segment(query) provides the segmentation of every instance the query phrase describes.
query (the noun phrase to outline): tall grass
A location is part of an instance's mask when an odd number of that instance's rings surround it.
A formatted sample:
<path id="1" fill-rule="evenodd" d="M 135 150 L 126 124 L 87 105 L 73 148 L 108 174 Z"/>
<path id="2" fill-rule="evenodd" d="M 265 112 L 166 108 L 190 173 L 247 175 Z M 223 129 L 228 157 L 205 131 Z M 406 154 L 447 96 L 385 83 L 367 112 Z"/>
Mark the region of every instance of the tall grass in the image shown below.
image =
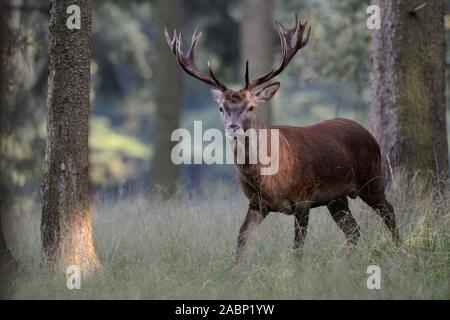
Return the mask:
<path id="1" fill-rule="evenodd" d="M 411 181 L 398 179 L 388 192 L 388 199 L 394 206 L 403 244 L 396 248 L 379 216 L 359 200 L 351 201 L 351 209 L 362 230 L 362 235 L 359 246 L 350 258 L 346 254 L 343 234 L 335 224 L 325 208 L 313 209 L 302 262 L 296 260 L 293 253 L 293 218 L 277 213 L 270 214 L 256 235 L 249 241 L 240 275 L 234 279 L 232 275 L 236 235 L 246 210 L 246 200 L 234 184 L 220 184 L 205 187 L 202 192 L 188 196 L 180 194 L 168 203 L 157 196 L 131 195 L 113 200 L 96 196 L 92 205 L 94 216 L 94 237 L 98 253 L 106 272 L 83 280 L 81 290 L 68 290 L 63 276 L 49 274 L 41 264 L 39 245 L 39 204 L 31 201 L 25 209 L 18 209 L 11 214 L 13 229 L 9 238 L 15 254 L 23 268 L 22 272 L 16 277 L 11 297 L 21 299 L 195 299 L 423 299 L 449 299 L 450 243 L 450 196 L 438 196 L 425 189 L 418 179 Z M 381 290 L 369 290 L 366 285 L 368 265 L 378 265 L 381 269 Z"/>

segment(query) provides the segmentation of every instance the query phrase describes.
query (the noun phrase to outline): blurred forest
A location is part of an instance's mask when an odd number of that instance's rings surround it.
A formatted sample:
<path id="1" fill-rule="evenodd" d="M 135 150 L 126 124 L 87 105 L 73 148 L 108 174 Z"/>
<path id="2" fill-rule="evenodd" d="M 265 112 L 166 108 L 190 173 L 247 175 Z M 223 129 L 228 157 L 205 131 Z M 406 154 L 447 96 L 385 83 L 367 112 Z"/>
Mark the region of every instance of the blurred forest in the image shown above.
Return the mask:
<path id="1" fill-rule="evenodd" d="M 166 44 L 158 40 L 161 35 L 157 20 L 160 1 L 128 0 L 94 1 L 92 22 L 93 58 L 91 63 L 90 174 L 91 191 L 103 191 L 112 195 L 152 186 L 157 169 L 153 164 L 157 131 L 166 124 L 157 122 L 157 87 L 155 78 L 158 50 L 168 50 L 157 47 Z M 272 104 L 270 119 L 271 124 L 307 125 L 338 116 L 354 119 L 368 127 L 370 48 L 370 31 L 366 27 L 368 1 L 361 0 L 333 1 L 325 0 L 284 0 L 268 2 L 273 8 L 269 13 L 274 17 L 266 22 L 273 44 L 269 50 L 275 63 L 280 53 L 279 41 L 273 21 L 292 22 L 294 11 L 313 26 L 310 42 L 279 79 L 282 83 L 282 90 Z M 42 173 L 46 133 L 48 37 L 49 9 L 47 2 L 26 0 L 13 0 L 11 19 L 13 30 L 10 70 L 14 76 L 8 83 L 8 98 L 13 106 L 10 127 L 14 128 L 5 143 L 7 152 L 4 165 L 16 195 L 38 193 Z M 185 7 L 172 10 L 182 10 L 178 27 L 182 28 L 186 45 L 196 26 L 204 35 L 198 50 L 197 60 L 201 69 L 206 68 L 206 61 L 210 59 L 217 73 L 228 83 L 238 86 L 242 84 L 245 57 L 242 48 L 241 32 L 244 22 L 243 1 L 231 0 L 168 1 L 181 4 Z M 176 68 L 182 83 L 179 89 L 181 95 L 178 127 L 192 129 L 194 120 L 202 120 L 204 129 L 213 127 L 222 129 L 208 89 L 198 81 L 193 81 Z M 194 189 L 204 181 L 233 178 L 235 172 L 231 166 L 186 165 L 178 168 L 177 184 L 185 188 Z M 446 8 L 446 40 L 450 41 L 450 16 Z M 447 70 L 450 64 L 450 56 L 447 52 Z M 173 57 L 169 56 L 175 68 Z"/>

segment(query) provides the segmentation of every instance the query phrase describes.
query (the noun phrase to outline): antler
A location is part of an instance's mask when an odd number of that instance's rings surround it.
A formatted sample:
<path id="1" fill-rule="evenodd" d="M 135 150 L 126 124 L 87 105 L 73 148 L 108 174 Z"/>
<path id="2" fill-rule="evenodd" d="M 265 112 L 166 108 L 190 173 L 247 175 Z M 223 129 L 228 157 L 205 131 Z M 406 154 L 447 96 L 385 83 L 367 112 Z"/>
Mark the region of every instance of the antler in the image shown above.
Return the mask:
<path id="1" fill-rule="evenodd" d="M 310 35 L 311 27 L 308 28 L 308 31 L 305 39 L 303 39 L 304 32 L 306 29 L 307 21 L 303 24 L 299 22 L 297 14 L 295 14 L 295 24 L 293 28 L 287 28 L 277 21 L 276 24 L 279 36 L 281 41 L 282 55 L 282 59 L 277 69 L 273 69 L 261 77 L 257 79 L 249 81 L 249 76 L 248 63 L 247 61 L 246 68 L 246 73 L 245 77 L 246 85 L 245 89 L 250 90 L 264 83 L 269 81 L 281 73 L 286 67 L 290 62 L 297 52 L 304 47 L 307 43 L 309 39 Z M 292 46 L 292 38 L 296 36 L 296 41 L 294 46 Z"/>
<path id="2" fill-rule="evenodd" d="M 198 79 L 207 84 L 223 91 L 228 90 L 225 84 L 216 78 L 211 68 L 209 61 L 208 62 L 208 67 L 210 76 L 204 74 L 200 72 L 195 62 L 195 49 L 203 33 L 198 33 L 195 30 L 192 38 L 190 47 L 187 53 L 183 53 L 182 48 L 182 42 L 181 31 L 178 35 L 175 29 L 172 39 L 170 36 L 166 28 L 165 30 L 165 34 L 167 42 L 177 59 L 182 69 L 190 75 Z"/>

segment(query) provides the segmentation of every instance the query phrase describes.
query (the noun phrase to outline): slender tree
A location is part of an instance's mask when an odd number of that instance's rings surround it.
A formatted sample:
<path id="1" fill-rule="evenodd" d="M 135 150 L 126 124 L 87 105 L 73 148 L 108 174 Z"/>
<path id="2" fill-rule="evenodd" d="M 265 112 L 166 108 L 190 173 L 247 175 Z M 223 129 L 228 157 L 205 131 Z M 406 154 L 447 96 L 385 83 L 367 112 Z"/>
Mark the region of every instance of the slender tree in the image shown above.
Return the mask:
<path id="1" fill-rule="evenodd" d="M 250 76 L 257 77 L 267 72 L 272 68 L 273 60 L 274 39 L 273 34 L 274 27 L 273 20 L 273 11 L 274 9 L 273 0 L 244 0 L 242 3 L 243 17 L 241 25 L 241 63 L 243 67 L 249 61 Z M 262 120 L 268 125 L 271 123 L 271 107 L 269 102 L 264 105 L 262 105 L 257 109 Z"/>
<path id="2" fill-rule="evenodd" d="M 88 142 L 90 91 L 91 27 L 91 0 L 53 0 L 51 8 L 49 47 L 48 114 L 46 153 L 42 186 L 42 199 L 43 203 L 41 228 L 43 257 L 49 266 L 64 270 L 70 265 L 78 265 L 83 272 L 90 272 L 101 267 L 95 251 L 92 230 L 92 218 L 89 206 L 88 184 L 89 174 Z M 80 29 L 67 27 L 67 19 L 72 19 L 66 8 L 75 4 L 80 10 Z M 76 9 L 73 14 L 76 20 Z"/>
<path id="3" fill-rule="evenodd" d="M 386 176 L 390 176 L 390 168 L 396 170 L 401 167 L 411 176 L 419 170 L 431 173 L 445 183 L 448 178 L 448 156 L 445 97 L 445 48 L 444 25 L 444 3 L 440 0 L 423 2 L 411 0 L 400 1 L 378 0 L 373 2 L 381 8 L 381 30 L 373 30 L 372 69 L 372 94 L 369 119 L 372 131 L 380 143 Z"/>
<path id="4" fill-rule="evenodd" d="M 155 145 L 155 150 L 153 158 L 152 169 L 153 181 L 155 185 L 160 187 L 166 194 L 170 194 L 175 190 L 179 175 L 179 168 L 171 161 L 171 151 L 174 145 L 171 141 L 171 135 L 173 131 L 179 127 L 179 122 L 181 105 L 182 87 L 182 80 L 179 68 L 174 62 L 169 48 L 167 45 L 164 33 L 164 27 L 171 31 L 175 29 L 180 30 L 183 17 L 183 0 L 157 0 L 156 5 L 157 35 L 156 38 L 156 53 L 157 57 L 155 65 L 155 98 L 157 107 L 156 111 L 154 139 Z M 191 39 L 184 39 L 187 41 Z"/>

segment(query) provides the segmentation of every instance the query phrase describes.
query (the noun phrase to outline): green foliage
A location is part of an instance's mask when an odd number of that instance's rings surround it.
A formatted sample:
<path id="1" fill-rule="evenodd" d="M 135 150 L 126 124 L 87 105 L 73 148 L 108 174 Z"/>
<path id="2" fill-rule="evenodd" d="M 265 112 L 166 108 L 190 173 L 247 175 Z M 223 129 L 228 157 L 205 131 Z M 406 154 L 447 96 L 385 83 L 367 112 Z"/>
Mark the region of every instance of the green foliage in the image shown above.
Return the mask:
<path id="1" fill-rule="evenodd" d="M 140 141 L 135 137 L 113 129 L 109 120 L 104 117 L 93 117 L 91 120 L 91 134 L 89 142 L 91 151 L 91 179 L 93 183 L 102 186 L 111 186 L 119 184 L 126 180 L 133 180 L 139 178 L 139 173 L 144 167 L 151 155 L 151 147 Z"/>
<path id="2" fill-rule="evenodd" d="M 312 28 L 311 38 L 309 43 L 294 61 L 304 79 L 320 77 L 322 81 L 331 81 L 344 82 L 354 85 L 368 80 L 368 68 L 370 60 L 370 32 L 366 26 L 367 12 L 366 14 L 367 1 L 361 0 L 335 1 L 321 0 L 307 1 L 283 0 L 277 8 L 281 21 L 292 21 L 294 12 L 298 12 L 300 20 L 307 21 Z"/>
<path id="3" fill-rule="evenodd" d="M 132 1 L 124 8 L 123 3 L 116 1 L 95 2 L 93 10 L 93 57 L 98 66 L 96 70 L 94 81 L 96 88 L 102 94 L 115 95 L 119 98 L 124 96 L 133 94 L 135 89 L 140 86 L 147 85 L 152 76 L 151 60 L 154 56 L 150 34 L 152 26 L 152 8 L 149 3 Z"/>
<path id="4" fill-rule="evenodd" d="M 1 147 L 3 155 L 0 166 L 4 172 L 3 178 L 11 185 L 11 189 L 32 185 L 36 186 L 42 169 L 45 132 L 45 100 L 46 96 L 42 87 L 46 85 L 46 79 L 42 74 L 47 74 L 45 69 L 48 58 L 45 49 L 47 38 L 47 25 L 45 21 L 46 17 L 40 11 L 32 11 L 26 14 L 16 12 L 14 22 L 10 24 L 11 31 L 8 49 L 1 62 L 6 64 L 6 79 L 4 96 L 2 100 L 2 116 L 1 130 L 4 135 Z"/>
<path id="5" fill-rule="evenodd" d="M 315 52 L 316 63 L 315 67 L 324 78 L 347 82 L 356 85 L 368 85 L 367 80 L 368 80 L 370 56 L 370 32 L 366 26 L 366 20 L 368 16 L 366 12 L 367 5 L 367 1 L 361 0 L 353 0 L 351 1 L 319 1 L 311 9 L 314 13 L 314 18 L 317 22 L 315 34 L 317 36 L 313 51 Z"/>

